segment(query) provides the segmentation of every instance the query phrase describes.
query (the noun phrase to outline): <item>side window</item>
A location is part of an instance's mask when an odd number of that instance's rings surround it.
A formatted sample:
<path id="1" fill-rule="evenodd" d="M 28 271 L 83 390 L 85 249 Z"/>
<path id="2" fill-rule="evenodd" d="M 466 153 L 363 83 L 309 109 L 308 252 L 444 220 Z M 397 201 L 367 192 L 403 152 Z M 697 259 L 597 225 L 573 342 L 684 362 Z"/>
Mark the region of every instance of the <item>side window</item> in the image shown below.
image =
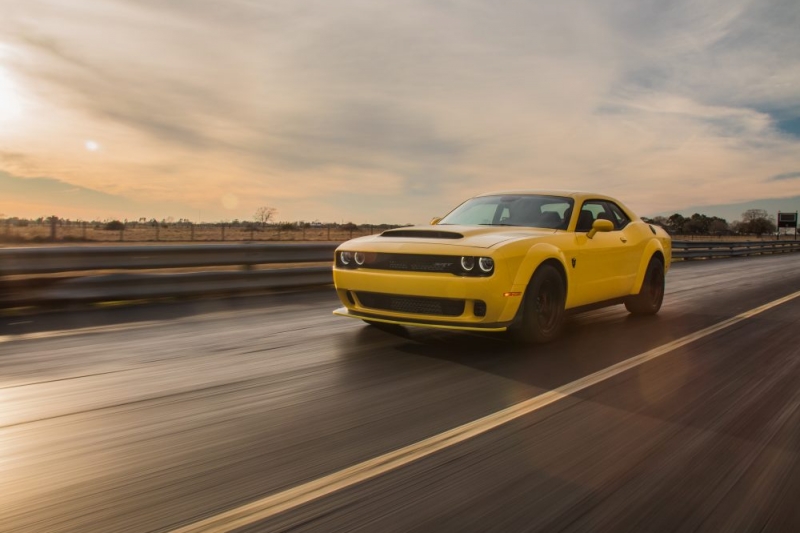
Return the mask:
<path id="1" fill-rule="evenodd" d="M 589 200 L 584 203 L 581 209 L 576 227 L 576 232 L 588 232 L 592 227 L 593 221 L 600 219 L 610 220 L 614 225 L 615 230 L 622 230 L 630 221 L 624 211 L 615 204 L 611 202 L 596 200 Z"/>
<path id="2" fill-rule="evenodd" d="M 590 200 L 583 203 L 578 218 L 575 232 L 586 232 L 590 231 L 595 220 L 599 218 L 606 218 L 606 209 L 603 202 L 599 201 Z"/>
<path id="3" fill-rule="evenodd" d="M 615 225 L 615 228 L 619 230 L 623 229 L 629 222 L 630 224 L 630 219 L 619 206 L 611 202 L 607 202 L 607 205 L 612 216 L 611 218 Z"/>

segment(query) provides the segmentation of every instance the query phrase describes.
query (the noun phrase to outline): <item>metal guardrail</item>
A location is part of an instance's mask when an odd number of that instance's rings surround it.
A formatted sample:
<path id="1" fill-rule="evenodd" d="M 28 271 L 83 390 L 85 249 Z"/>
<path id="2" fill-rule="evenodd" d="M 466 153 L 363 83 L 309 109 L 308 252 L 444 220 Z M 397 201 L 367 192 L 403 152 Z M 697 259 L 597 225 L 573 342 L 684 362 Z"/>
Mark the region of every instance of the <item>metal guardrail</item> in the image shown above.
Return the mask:
<path id="1" fill-rule="evenodd" d="M 280 288 L 320 286 L 332 283 L 331 266 L 256 269 L 252 267 L 275 264 L 332 263 L 336 243 L 303 243 L 305 244 L 139 246 L 20 248 L 0 249 L 0 307 L 76 302 L 109 301 L 241 293 Z M 190 269 L 239 266 L 241 270 L 185 272 L 171 272 L 165 269 Z M 159 272 L 129 272 L 153 269 Z"/>
<path id="2" fill-rule="evenodd" d="M 304 243 L 300 244 L 233 244 L 211 245 L 20 248 L 0 249 L 0 307 L 78 301 L 106 301 L 239 293 L 281 288 L 321 286 L 332 283 L 331 266 L 299 267 L 276 269 L 253 269 L 254 265 L 332 262 L 336 243 Z M 792 252 L 800 251 L 800 241 L 738 242 L 673 241 L 673 260 L 706 259 Z M 226 267 L 241 266 L 241 270 L 187 272 L 124 272 L 151 269 Z M 108 270 L 123 272 L 103 273 Z"/>
<path id="3" fill-rule="evenodd" d="M 224 245 L 123 246 L 19 248 L 0 249 L 0 276 L 20 274 L 36 274 L 98 270 L 122 270 L 208 267 L 213 266 L 251 266 L 265 264 L 314 262 L 332 261 L 336 243 L 314 243 L 310 244 Z"/>
<path id="4" fill-rule="evenodd" d="M 673 241 L 672 260 L 707 259 L 769 254 L 793 252 L 800 251 L 800 241 L 757 241 L 725 242 L 717 241 L 713 242 L 689 241 Z"/>

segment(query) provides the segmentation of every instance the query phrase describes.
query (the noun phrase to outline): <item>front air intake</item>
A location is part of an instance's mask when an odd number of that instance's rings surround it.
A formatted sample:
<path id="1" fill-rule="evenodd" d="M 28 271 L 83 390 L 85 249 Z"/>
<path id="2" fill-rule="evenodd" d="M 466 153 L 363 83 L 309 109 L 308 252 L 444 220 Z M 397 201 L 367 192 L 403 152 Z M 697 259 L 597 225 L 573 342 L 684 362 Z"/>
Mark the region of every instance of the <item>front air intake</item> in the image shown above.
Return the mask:
<path id="1" fill-rule="evenodd" d="M 387 230 L 380 234 L 381 237 L 403 237 L 437 239 L 460 239 L 464 237 L 462 234 L 454 232 L 430 230 L 417 230 L 398 229 L 394 230 Z"/>
<path id="2" fill-rule="evenodd" d="M 408 296 L 380 293 L 364 292 L 358 291 L 356 296 L 362 305 L 367 308 L 407 313 L 456 317 L 464 314 L 465 300 Z"/>

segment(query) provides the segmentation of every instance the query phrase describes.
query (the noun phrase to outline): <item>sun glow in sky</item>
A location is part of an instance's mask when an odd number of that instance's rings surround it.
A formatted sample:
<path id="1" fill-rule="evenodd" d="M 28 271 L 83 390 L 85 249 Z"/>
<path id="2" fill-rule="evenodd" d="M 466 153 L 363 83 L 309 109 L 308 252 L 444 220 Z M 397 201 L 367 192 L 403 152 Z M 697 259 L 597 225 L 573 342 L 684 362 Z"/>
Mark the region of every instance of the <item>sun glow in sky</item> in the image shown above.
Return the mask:
<path id="1" fill-rule="evenodd" d="M 424 223 L 475 193 L 525 188 L 589 189 L 618 196 L 639 214 L 648 215 L 699 205 L 715 205 L 800 195 L 800 3 L 789 0 L 726 0 L 655 2 L 612 0 L 491 2 L 273 0 L 266 2 L 119 0 L 0 0 L 0 212 L 8 216 L 94 218 L 182 218 L 210 220 L 251 219 L 258 206 L 276 207 L 280 220 Z"/>
<path id="2" fill-rule="evenodd" d="M 18 92 L 9 75 L 4 69 L 0 68 L 0 123 L 4 126 L 9 127 L 12 121 L 19 118 L 22 114 L 22 104 Z"/>

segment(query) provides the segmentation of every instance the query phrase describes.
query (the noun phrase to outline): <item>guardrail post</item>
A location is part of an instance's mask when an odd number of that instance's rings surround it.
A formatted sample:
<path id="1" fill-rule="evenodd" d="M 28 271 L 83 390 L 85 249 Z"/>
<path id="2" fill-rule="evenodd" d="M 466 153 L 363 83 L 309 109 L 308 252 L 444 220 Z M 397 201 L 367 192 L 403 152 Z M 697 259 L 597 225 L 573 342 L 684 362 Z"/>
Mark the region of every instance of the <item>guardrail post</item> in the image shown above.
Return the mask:
<path id="1" fill-rule="evenodd" d="M 327 240 L 330 241 L 330 234 L 331 228 L 329 223 L 327 226 Z"/>
<path id="2" fill-rule="evenodd" d="M 119 241 L 122 242 L 123 242 L 124 236 L 125 224 L 123 224 L 119 232 Z"/>
<path id="3" fill-rule="evenodd" d="M 225 238 L 226 228 L 225 224 L 222 224 L 221 229 L 221 240 L 225 242 Z"/>
<path id="4" fill-rule="evenodd" d="M 52 216 L 51 219 L 51 227 L 50 238 L 51 242 L 56 240 L 56 236 L 58 219 L 56 216 Z"/>

